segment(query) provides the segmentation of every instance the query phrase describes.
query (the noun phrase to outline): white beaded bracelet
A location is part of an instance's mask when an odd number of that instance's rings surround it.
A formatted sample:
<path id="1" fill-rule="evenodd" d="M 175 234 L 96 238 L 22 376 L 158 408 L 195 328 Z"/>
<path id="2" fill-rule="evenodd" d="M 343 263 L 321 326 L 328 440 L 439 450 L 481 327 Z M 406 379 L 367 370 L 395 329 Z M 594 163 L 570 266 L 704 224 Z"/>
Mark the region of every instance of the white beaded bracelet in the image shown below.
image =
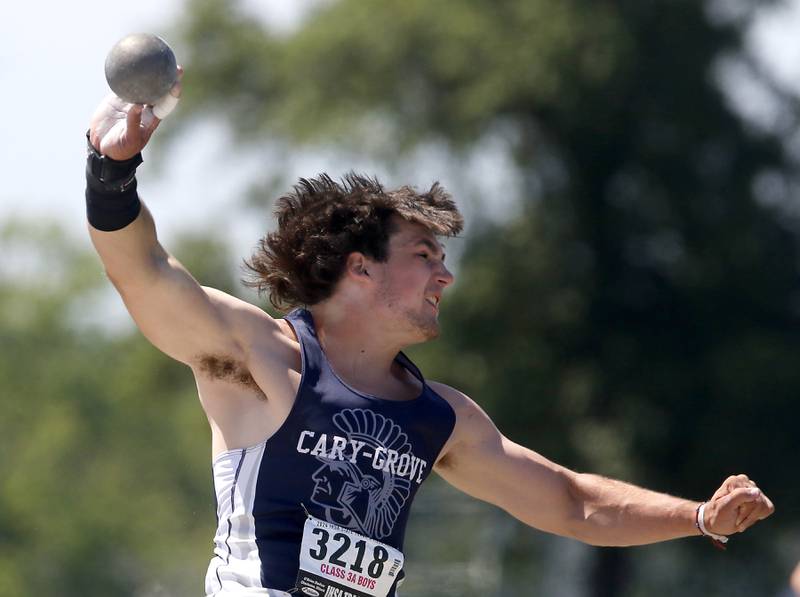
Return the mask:
<path id="1" fill-rule="evenodd" d="M 696 515 L 695 524 L 702 534 L 712 539 L 715 544 L 724 549 L 724 544 L 727 543 L 729 538 L 726 536 L 713 533 L 707 530 L 704 523 L 704 512 L 706 504 L 708 503 L 704 502 L 696 509 Z"/>

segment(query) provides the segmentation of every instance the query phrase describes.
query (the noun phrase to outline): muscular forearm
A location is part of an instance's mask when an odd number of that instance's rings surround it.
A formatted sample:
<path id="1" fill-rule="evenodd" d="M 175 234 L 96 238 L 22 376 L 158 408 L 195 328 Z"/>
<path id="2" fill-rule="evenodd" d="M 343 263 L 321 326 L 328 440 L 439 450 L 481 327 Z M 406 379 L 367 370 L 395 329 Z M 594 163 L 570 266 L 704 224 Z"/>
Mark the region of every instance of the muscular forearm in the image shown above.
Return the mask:
<path id="1" fill-rule="evenodd" d="M 699 503 L 644 489 L 625 483 L 590 474 L 576 474 L 571 478 L 570 493 L 577 506 L 578 519 L 575 523 L 572 534 L 579 540 L 593 545 L 616 546 L 640 545 L 699 534 L 695 524 L 695 513 Z"/>
<path id="2" fill-rule="evenodd" d="M 111 232 L 105 232 L 89 226 L 91 238 L 109 277 L 116 286 L 131 284 L 149 284 L 169 257 L 158 242 L 154 221 L 146 206 L 142 204 L 141 211 L 135 220 L 122 229 Z"/>
<path id="3" fill-rule="evenodd" d="M 120 153 L 118 148 L 113 156 L 101 154 L 97 147 L 103 146 L 99 136 L 91 130 L 87 133 L 86 196 L 86 211 L 91 239 L 114 285 L 150 283 L 168 257 L 157 241 L 155 225 L 151 215 L 139 199 L 136 175 L 138 166 L 142 163 L 141 143 Z M 115 150 L 113 144 L 110 149 Z"/>
<path id="4" fill-rule="evenodd" d="M 435 389 L 453 405 L 457 415 L 457 427 L 436 466 L 437 472 L 453 485 L 471 495 L 499 506 L 524 523 L 547 532 L 570 537 L 595 545 L 620 546 L 643 544 L 702 534 L 694 524 L 699 503 L 651 491 L 591 474 L 578 474 L 502 436 L 485 413 L 471 400 L 442 384 L 434 384 Z M 742 532 L 774 511 L 774 505 L 745 474 L 728 477 L 702 510 L 704 533 L 719 541 L 734 533 Z"/>

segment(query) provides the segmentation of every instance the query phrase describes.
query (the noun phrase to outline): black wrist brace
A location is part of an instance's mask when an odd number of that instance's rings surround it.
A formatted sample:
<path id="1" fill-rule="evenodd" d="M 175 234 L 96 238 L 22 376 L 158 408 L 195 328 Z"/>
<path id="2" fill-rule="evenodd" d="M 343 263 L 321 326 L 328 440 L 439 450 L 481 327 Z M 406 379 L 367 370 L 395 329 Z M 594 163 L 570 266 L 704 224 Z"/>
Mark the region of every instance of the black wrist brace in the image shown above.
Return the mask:
<path id="1" fill-rule="evenodd" d="M 95 228 L 102 231 L 114 231 L 124 228 L 137 218 L 141 209 L 141 204 L 137 192 L 136 169 L 143 161 L 140 153 L 126 161 L 117 161 L 102 155 L 92 146 L 87 133 L 86 200 L 88 221 Z"/>

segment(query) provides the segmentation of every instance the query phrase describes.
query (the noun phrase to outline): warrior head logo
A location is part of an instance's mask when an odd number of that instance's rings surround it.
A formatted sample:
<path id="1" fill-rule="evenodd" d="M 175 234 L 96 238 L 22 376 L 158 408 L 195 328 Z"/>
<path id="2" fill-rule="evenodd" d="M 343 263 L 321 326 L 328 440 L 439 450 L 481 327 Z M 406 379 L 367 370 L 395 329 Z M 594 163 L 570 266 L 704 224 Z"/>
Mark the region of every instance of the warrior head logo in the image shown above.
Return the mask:
<path id="1" fill-rule="evenodd" d="M 371 458 L 364 458 L 355 462 L 316 457 L 323 464 L 312 476 L 315 483 L 311 501 L 324 508 L 327 521 L 380 540 L 390 534 L 401 509 L 410 494 L 411 483 L 408 479 L 397 477 L 387 470 L 379 470 L 368 465 Z M 405 433 L 394 422 L 379 414 L 364 409 L 346 409 L 333 416 L 333 423 L 348 439 L 365 443 L 361 453 L 364 457 L 374 455 L 376 449 L 393 450 L 400 454 L 410 454 L 412 448 Z"/>

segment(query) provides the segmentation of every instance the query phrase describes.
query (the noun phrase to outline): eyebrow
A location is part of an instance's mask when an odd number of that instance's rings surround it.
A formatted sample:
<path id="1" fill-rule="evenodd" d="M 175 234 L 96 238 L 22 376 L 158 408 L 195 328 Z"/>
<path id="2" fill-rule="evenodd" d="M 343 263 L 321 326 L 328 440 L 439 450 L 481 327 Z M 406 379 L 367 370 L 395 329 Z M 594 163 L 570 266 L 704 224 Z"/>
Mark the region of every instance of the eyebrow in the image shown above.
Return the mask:
<path id="1" fill-rule="evenodd" d="M 445 261 L 446 255 L 444 251 L 444 247 L 440 244 L 432 242 L 430 239 L 425 238 L 421 238 L 414 241 L 414 246 L 423 245 L 430 249 L 434 253 L 441 253 L 441 259 L 443 263 Z"/>

